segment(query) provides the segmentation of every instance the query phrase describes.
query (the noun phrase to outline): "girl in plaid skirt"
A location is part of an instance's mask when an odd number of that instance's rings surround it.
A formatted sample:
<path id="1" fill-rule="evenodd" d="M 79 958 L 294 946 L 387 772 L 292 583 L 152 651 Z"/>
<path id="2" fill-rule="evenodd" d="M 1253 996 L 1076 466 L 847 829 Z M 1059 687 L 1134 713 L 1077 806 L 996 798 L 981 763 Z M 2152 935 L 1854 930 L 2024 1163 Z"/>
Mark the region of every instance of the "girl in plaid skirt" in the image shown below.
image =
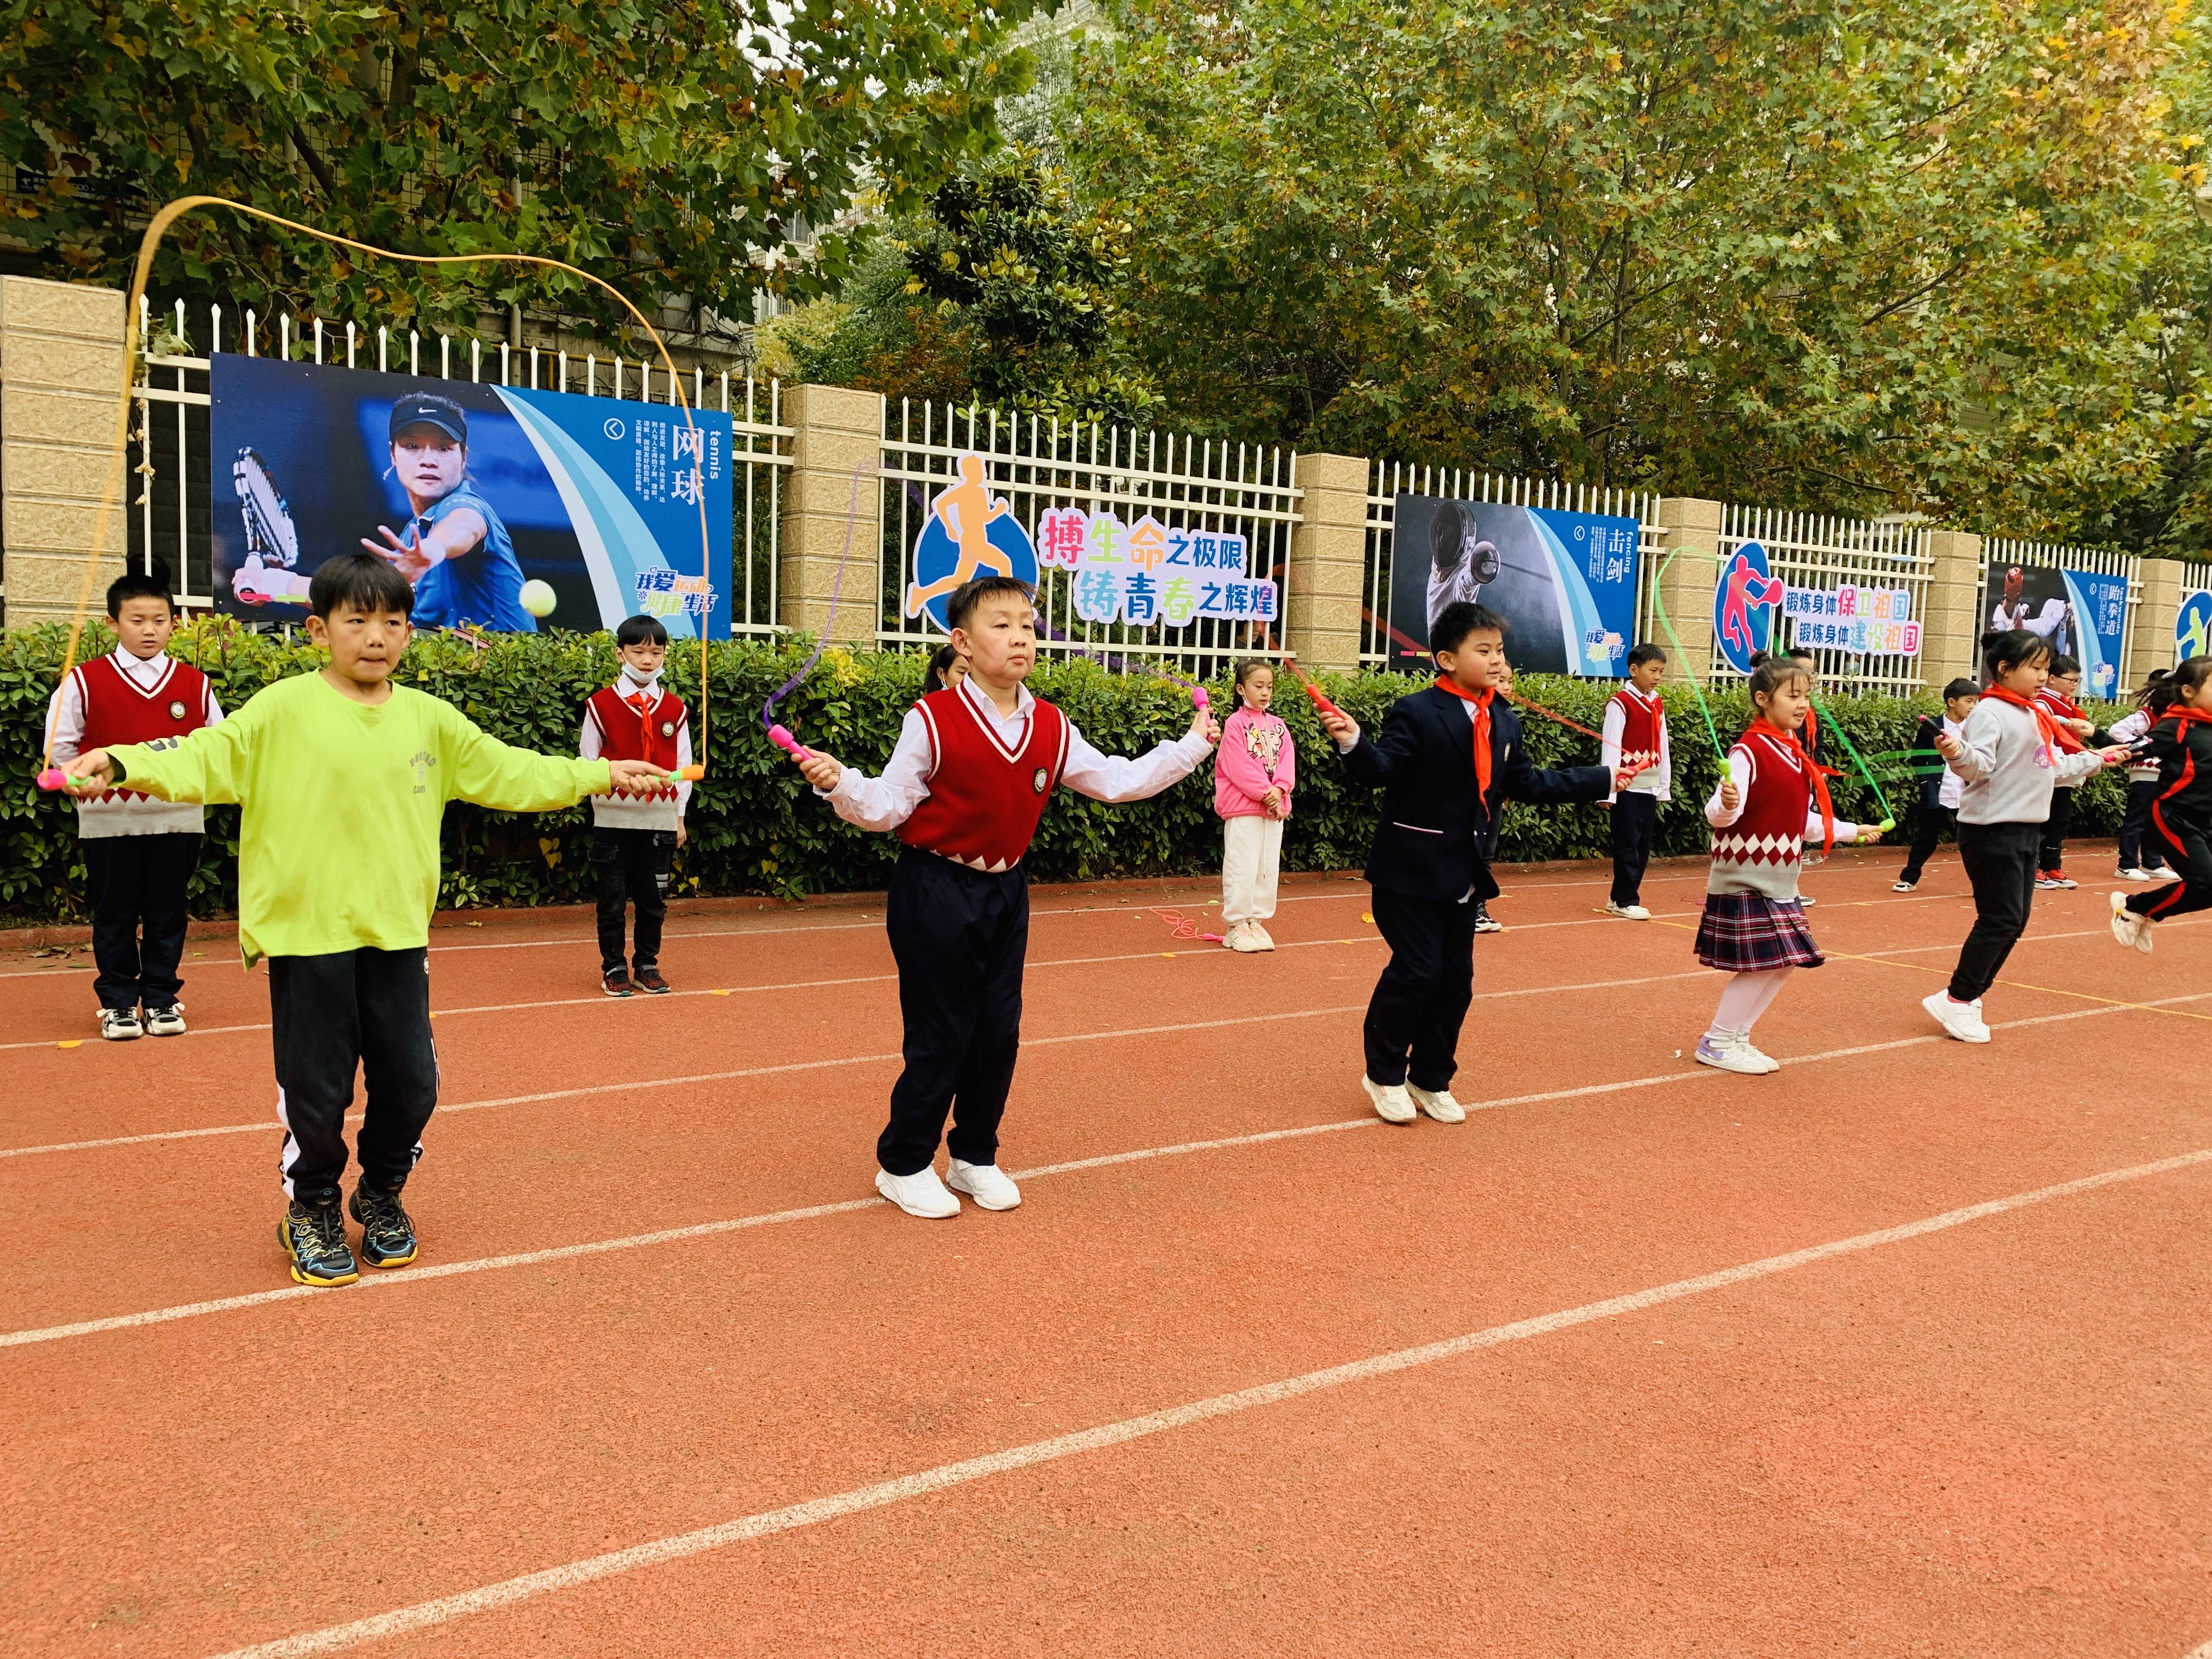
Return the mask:
<path id="1" fill-rule="evenodd" d="M 1797 886 L 1806 836 L 1818 831 L 1825 842 L 1877 841 L 1878 829 L 1835 821 L 1822 769 L 1807 755 L 1797 737 L 1810 708 L 1810 676 L 1802 662 L 1778 656 L 1760 663 L 1749 680 L 1755 719 L 1728 755 L 1722 782 L 1705 809 L 1715 832 L 1705 909 L 1695 943 L 1702 963 L 1730 973 L 1712 1024 L 1696 1046 L 1699 1063 L 1747 1075 L 1778 1072 L 1781 1063 L 1753 1047 L 1748 1033 L 1796 968 L 1820 966 L 1824 960 L 1808 930 Z"/>

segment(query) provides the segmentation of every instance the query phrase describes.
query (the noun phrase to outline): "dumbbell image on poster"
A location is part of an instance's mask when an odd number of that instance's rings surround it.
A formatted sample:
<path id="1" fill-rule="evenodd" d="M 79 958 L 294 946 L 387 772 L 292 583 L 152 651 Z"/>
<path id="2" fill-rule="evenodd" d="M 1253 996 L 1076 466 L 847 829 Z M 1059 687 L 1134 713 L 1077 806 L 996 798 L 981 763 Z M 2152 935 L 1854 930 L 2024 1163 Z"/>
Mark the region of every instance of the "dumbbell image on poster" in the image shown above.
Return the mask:
<path id="1" fill-rule="evenodd" d="M 1639 526 L 1636 519 L 1401 494 L 1395 497 L 1389 628 L 1390 666 L 1415 672 L 1425 668 L 1430 625 L 1448 605 L 1460 601 L 1478 602 L 1505 618 L 1507 655 L 1519 671 L 1622 678 L 1633 638 Z"/>

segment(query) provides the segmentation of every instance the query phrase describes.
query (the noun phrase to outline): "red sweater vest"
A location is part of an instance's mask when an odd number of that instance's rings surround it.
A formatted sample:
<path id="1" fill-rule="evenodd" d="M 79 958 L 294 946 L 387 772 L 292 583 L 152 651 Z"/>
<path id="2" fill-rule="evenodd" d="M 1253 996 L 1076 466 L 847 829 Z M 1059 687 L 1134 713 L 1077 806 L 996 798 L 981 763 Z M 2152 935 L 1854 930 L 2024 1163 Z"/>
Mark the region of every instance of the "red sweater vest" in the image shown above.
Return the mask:
<path id="1" fill-rule="evenodd" d="M 1708 891 L 1757 891 L 1776 898 L 1794 898 L 1812 796 L 1811 779 L 1791 754 L 1763 735 L 1747 732 L 1731 750 L 1748 753 L 1752 763 L 1751 781 L 1741 814 L 1735 824 L 1714 832 Z"/>
<path id="2" fill-rule="evenodd" d="M 1656 696 L 1647 703 L 1644 698 L 1626 690 L 1616 692 L 1611 701 L 1621 708 L 1624 720 L 1620 746 L 1621 765 L 1630 768 L 1657 764 L 1664 725 L 1663 707 Z"/>
<path id="3" fill-rule="evenodd" d="M 181 737 L 204 726 L 208 681 L 199 670 L 173 659 L 152 690 L 144 690 L 123 673 L 110 654 L 80 665 L 72 672 L 84 709 L 83 750 Z M 125 789 L 83 798 L 100 802 L 151 799 L 142 792 Z"/>
<path id="4" fill-rule="evenodd" d="M 929 734 L 932 758 L 928 796 L 897 830 L 905 843 L 989 872 L 1008 870 L 1024 857 L 1065 765 L 1071 726 L 1051 703 L 1034 699 L 1019 747 L 1010 750 L 960 690 L 950 689 L 929 694 L 915 705 Z"/>
<path id="5" fill-rule="evenodd" d="M 664 691 L 648 715 L 629 703 L 611 686 L 594 692 L 586 703 L 601 732 L 601 757 L 648 762 L 672 773 L 679 762 L 677 738 L 687 718 L 686 707 L 678 696 Z M 678 798 L 675 785 L 666 784 L 647 793 L 623 797 L 629 799 L 673 800 Z"/>

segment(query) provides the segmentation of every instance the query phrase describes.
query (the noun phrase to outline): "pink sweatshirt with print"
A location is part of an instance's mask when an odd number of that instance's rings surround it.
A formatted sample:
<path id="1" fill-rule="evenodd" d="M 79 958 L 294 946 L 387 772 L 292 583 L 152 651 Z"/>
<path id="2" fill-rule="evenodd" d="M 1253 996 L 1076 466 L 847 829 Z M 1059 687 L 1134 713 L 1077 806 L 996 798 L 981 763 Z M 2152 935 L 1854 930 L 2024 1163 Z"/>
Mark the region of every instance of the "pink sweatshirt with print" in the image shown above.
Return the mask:
<path id="1" fill-rule="evenodd" d="M 1221 818 L 1265 815 L 1262 799 L 1271 787 L 1282 790 L 1285 817 L 1289 814 L 1295 770 L 1294 743 L 1286 724 L 1273 713 L 1255 713 L 1241 704 L 1227 719 L 1217 751 L 1215 808 Z"/>

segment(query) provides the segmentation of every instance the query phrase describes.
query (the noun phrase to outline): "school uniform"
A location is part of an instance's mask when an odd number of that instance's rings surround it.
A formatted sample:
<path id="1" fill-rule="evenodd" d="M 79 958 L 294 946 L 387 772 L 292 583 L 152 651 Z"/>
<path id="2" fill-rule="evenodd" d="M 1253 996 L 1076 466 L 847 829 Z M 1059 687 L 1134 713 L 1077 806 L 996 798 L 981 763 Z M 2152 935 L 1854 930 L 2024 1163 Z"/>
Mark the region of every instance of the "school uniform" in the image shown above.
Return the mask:
<path id="1" fill-rule="evenodd" d="M 1671 799 L 1671 752 L 1662 701 L 1656 691 L 1645 694 L 1631 684 L 1622 686 L 1607 702 L 1601 726 L 1601 763 L 1611 774 L 1626 768 L 1638 769 L 1626 787 L 1607 797 L 1611 808 L 1610 847 L 1613 866 L 1610 902 L 1623 908 L 1640 903 L 1640 885 L 1656 843 L 1659 805 Z"/>
<path id="2" fill-rule="evenodd" d="M 1761 974 L 1784 968 L 1818 967 L 1825 962 L 1806 925 L 1799 890 L 1804 842 L 1809 834 L 1856 839 L 1858 825 L 1829 818 L 1820 811 L 1814 763 L 1802 747 L 1761 720 L 1748 729 L 1727 754 L 1725 778 L 1736 785 L 1739 804 L 1731 812 L 1717 790 L 1705 809 L 1713 830 L 1706 897 L 1694 945 L 1698 960 L 1707 967 L 1740 974 Z"/>
<path id="3" fill-rule="evenodd" d="M 2063 869 L 2063 847 L 2069 828 L 2076 792 L 2085 777 L 2076 775 L 2055 783 L 2050 815 L 2046 819 L 2039 847 L 2039 870 L 2057 872 Z M 2036 700 L 2055 721 L 2087 719 L 2086 714 L 2075 702 L 2046 686 L 2036 693 Z M 2112 741 L 2112 733 L 2100 730 L 2094 731 L 2087 744 L 2077 735 L 2062 726 L 2058 730 L 2057 745 L 2063 754 L 2079 754 L 2087 745 L 2107 746 Z"/>
<path id="4" fill-rule="evenodd" d="M 681 779 L 642 793 L 592 796 L 594 830 L 591 859 L 595 879 L 598 933 L 603 973 L 625 968 L 625 904 L 635 908 L 635 969 L 656 968 L 666 910 L 665 897 L 678 829 L 692 786 Z M 595 692 L 585 705 L 579 753 L 586 759 L 647 761 L 673 774 L 692 763 L 687 708 L 681 699 L 660 687 L 658 676 L 643 681 L 626 671 L 615 684 Z"/>
<path id="5" fill-rule="evenodd" d="M 1951 822 L 1960 804 L 1964 781 L 1940 763 L 1919 780 L 1919 808 L 1906 864 L 1899 879 L 1905 884 L 1917 884 L 1940 839 L 1943 829 Z M 1912 747 L 1930 756 L 1938 755 L 1937 738 L 1943 734 L 1957 738 L 1963 726 L 1946 715 L 1923 715 L 1916 728 Z"/>
<path id="6" fill-rule="evenodd" d="M 2150 830 L 2152 808 L 2159 793 L 2160 765 L 2156 758 L 2141 750 L 2126 765 L 2127 780 L 2126 806 L 2118 837 L 2118 866 L 2120 872 L 2151 867 L 2144 864 L 2146 839 Z M 2109 733 L 2113 743 L 2133 746 L 2148 738 L 2154 724 L 2148 710 L 2138 709 L 2117 721 Z"/>
<path id="7" fill-rule="evenodd" d="M 176 1005 L 182 986 L 178 975 L 188 927 L 187 890 L 204 837 L 204 810 L 197 804 L 172 804 L 137 790 L 118 788 L 75 798 L 78 833 L 86 862 L 96 969 L 95 992 L 104 1009 L 164 1008 Z M 118 645 L 112 653 L 76 666 L 50 702 L 48 743 L 57 763 L 64 764 L 88 750 L 181 737 L 224 718 L 210 685 L 201 671 L 159 652 L 141 660 Z"/>
<path id="8" fill-rule="evenodd" d="M 842 818 L 864 830 L 896 832 L 904 846 L 891 878 L 885 921 L 899 975 L 904 1067 L 891 1092 L 889 1121 L 878 1142 L 878 1166 L 890 1176 L 909 1176 L 932 1166 L 940 1138 L 953 1158 L 971 1165 L 995 1165 L 1000 1127 L 1018 1059 L 1029 909 L 1025 857 L 1054 790 L 1060 786 L 1109 804 L 1149 798 L 1186 776 L 1207 757 L 1205 737 L 1189 732 L 1135 759 L 1102 756 L 1060 709 L 1018 687 L 1014 713 L 1003 716 L 974 678 L 922 697 L 905 716 L 897 744 L 881 775 L 871 778 L 848 766 L 824 798 Z"/>
<path id="9" fill-rule="evenodd" d="M 1393 953 L 1374 990 L 1364 1028 L 1366 1075 L 1376 1085 L 1446 1091 L 1456 1071 L 1456 1045 L 1471 998 L 1475 907 L 1499 892 L 1489 868 L 1491 841 L 1499 810 L 1507 799 L 1540 804 L 1601 800 L 1613 775 L 1602 767 L 1538 769 L 1527 758 L 1517 714 L 1502 697 L 1464 698 L 1437 685 L 1398 700 L 1376 738 L 1359 732 L 1337 747 L 1352 783 L 1384 789 L 1381 817 L 1364 872 L 1373 888 L 1372 914 Z"/>
<path id="10" fill-rule="evenodd" d="M 2189 708 L 2168 710 L 2151 728 L 2148 752 L 2161 769 L 2151 813 L 2154 843 L 2165 848 L 2165 861 L 2180 873 L 2180 881 L 2129 896 L 2125 908 L 2156 921 L 2212 908 L 2212 715 Z"/>

